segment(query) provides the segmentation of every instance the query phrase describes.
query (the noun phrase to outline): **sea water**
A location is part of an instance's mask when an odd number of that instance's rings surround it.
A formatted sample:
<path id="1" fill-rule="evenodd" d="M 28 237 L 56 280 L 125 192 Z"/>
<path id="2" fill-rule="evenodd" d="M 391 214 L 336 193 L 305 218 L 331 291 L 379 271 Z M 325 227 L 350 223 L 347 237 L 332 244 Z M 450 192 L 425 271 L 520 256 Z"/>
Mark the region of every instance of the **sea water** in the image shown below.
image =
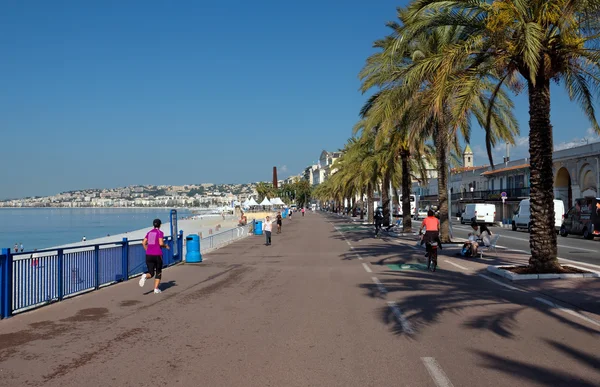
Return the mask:
<path id="1" fill-rule="evenodd" d="M 12 248 L 16 244 L 23 244 L 25 252 L 40 249 L 81 241 L 84 236 L 88 240 L 131 231 L 141 229 L 145 227 L 152 228 L 152 221 L 156 218 L 162 219 L 163 224 L 169 222 L 170 209 L 162 208 L 27 208 L 10 209 L 3 208 L 0 212 L 0 248 Z M 192 215 L 190 210 L 177 209 L 179 219 Z"/>

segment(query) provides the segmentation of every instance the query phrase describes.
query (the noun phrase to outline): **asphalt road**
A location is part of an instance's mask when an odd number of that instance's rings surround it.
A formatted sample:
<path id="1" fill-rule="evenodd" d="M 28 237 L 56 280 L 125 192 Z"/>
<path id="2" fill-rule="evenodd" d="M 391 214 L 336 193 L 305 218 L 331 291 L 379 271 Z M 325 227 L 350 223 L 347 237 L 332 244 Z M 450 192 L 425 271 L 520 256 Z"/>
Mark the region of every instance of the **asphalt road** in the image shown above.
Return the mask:
<path id="1" fill-rule="evenodd" d="M 152 294 L 149 281 L 143 289 L 133 280 L 0 321 L 0 386 L 238 386 L 586 386 L 597 386 L 600 379 L 600 323 L 596 314 L 557 307 L 552 297 L 486 275 L 484 263 L 454 257 L 451 245 L 441 252 L 439 271 L 404 270 L 402 265 L 423 262 L 423 250 L 414 246 L 414 238 L 388 240 L 372 239 L 372 230 L 333 216 L 311 212 L 284 222 L 282 235 L 273 234 L 273 246 L 264 246 L 263 236 L 253 236 L 207 255 L 203 264 L 177 266 L 163 271 L 163 294 Z"/>

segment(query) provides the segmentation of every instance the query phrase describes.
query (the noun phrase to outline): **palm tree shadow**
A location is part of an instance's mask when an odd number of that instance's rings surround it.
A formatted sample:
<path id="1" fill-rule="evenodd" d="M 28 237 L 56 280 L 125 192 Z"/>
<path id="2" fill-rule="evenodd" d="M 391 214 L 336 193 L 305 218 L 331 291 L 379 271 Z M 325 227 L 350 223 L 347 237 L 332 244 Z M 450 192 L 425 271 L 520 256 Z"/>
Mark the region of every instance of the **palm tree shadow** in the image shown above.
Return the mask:
<path id="1" fill-rule="evenodd" d="M 565 344 L 552 340 L 546 339 L 547 343 L 552 346 L 559 351 L 564 353 L 568 355 L 580 363 L 585 364 L 589 367 L 596 371 L 600 370 L 600 359 L 596 356 L 590 355 L 583 352 L 577 349 L 571 347 Z"/>
<path id="2" fill-rule="evenodd" d="M 386 290 L 386 297 L 389 301 L 395 294 L 403 296 L 400 300 L 394 300 L 414 329 L 415 335 L 427 327 L 439 323 L 440 317 L 443 313 L 463 314 L 466 310 L 476 310 L 486 307 L 485 313 L 470 318 L 464 322 L 463 327 L 478 330 L 487 330 L 502 338 L 513 339 L 519 327 L 517 317 L 519 313 L 529 308 L 533 308 L 563 324 L 596 337 L 600 335 L 600 331 L 570 319 L 560 312 L 549 306 L 539 303 L 527 293 L 508 291 L 489 284 L 486 280 L 479 277 L 452 271 L 445 271 L 442 266 L 436 273 L 415 270 L 385 271 L 380 279 Z M 358 285 L 367 291 L 367 297 L 381 297 L 372 287 L 370 283 Z M 387 324 L 388 320 L 383 318 L 382 314 L 378 312 L 380 319 Z M 399 329 L 395 333 L 402 334 L 403 330 Z M 487 307 L 493 307 L 491 313 Z"/>
<path id="3" fill-rule="evenodd" d="M 475 350 L 474 352 L 482 358 L 482 362 L 481 366 L 491 369 L 534 382 L 541 385 L 552 386 L 589 387 L 598 386 L 599 383 L 585 380 L 579 376 L 566 373 L 558 370 L 511 359 L 504 358 L 491 353 Z"/>

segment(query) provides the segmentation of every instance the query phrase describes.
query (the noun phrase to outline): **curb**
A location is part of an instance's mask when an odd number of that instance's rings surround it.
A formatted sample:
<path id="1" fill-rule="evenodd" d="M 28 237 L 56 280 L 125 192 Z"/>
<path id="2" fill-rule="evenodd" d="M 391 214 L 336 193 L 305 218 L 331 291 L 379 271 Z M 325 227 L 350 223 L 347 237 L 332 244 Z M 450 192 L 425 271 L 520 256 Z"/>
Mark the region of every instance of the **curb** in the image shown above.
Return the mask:
<path id="1" fill-rule="evenodd" d="M 586 278 L 600 278 L 600 273 L 592 271 L 592 270 L 585 268 L 578 267 L 573 265 L 562 265 L 576 268 L 582 270 L 590 271 L 590 273 L 574 274 L 575 273 L 567 274 L 516 274 L 502 268 L 510 266 L 497 266 L 489 265 L 486 270 L 501 277 L 506 278 L 512 281 L 526 280 L 539 279 L 563 279 Z"/>

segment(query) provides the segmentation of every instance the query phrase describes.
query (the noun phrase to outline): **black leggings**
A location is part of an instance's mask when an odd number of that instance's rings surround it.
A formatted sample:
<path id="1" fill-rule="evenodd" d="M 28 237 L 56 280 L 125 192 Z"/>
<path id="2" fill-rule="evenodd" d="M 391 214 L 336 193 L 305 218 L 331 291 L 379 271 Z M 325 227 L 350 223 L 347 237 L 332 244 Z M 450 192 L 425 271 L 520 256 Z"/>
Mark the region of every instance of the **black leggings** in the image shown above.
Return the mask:
<path id="1" fill-rule="evenodd" d="M 146 255 L 146 263 L 148 270 L 149 275 L 152 277 L 156 276 L 156 279 L 161 279 L 162 275 L 162 269 L 163 263 L 162 256 L 148 255 Z"/>

